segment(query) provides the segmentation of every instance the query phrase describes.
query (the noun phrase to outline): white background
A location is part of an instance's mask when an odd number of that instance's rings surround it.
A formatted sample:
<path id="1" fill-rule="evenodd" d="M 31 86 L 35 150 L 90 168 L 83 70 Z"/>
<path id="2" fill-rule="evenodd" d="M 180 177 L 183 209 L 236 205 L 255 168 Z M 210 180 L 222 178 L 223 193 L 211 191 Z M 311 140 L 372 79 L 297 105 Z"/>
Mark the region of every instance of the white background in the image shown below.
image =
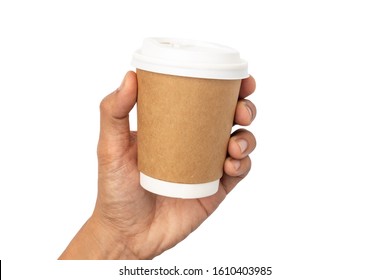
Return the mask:
<path id="1" fill-rule="evenodd" d="M 274 274 L 268 279 L 389 279 L 390 249 L 390 194 L 390 97 L 390 10 L 387 1 L 213 1 L 19 1 L 1 0 L 0 8 L 0 257 L 3 261 L 3 274 L 14 280 L 38 272 L 49 271 L 59 279 L 65 275 L 55 260 L 92 212 L 96 196 L 97 174 L 96 146 L 98 138 L 99 101 L 119 85 L 126 71 L 130 69 L 131 54 L 140 47 L 144 36 L 170 36 L 206 40 L 234 47 L 249 61 L 250 73 L 257 79 L 257 92 L 250 98 L 259 109 L 256 120 L 249 128 L 257 137 L 258 146 L 252 157 L 253 165 L 251 173 L 204 224 L 184 241 L 146 265 L 182 263 L 187 266 L 242 265 L 273 266 Z M 87 263 L 89 276 L 117 279 L 119 263 L 113 262 L 109 271 L 99 264 Z M 70 266 L 69 275 L 74 275 L 83 265 Z M 34 261 L 40 264 L 34 269 Z"/>

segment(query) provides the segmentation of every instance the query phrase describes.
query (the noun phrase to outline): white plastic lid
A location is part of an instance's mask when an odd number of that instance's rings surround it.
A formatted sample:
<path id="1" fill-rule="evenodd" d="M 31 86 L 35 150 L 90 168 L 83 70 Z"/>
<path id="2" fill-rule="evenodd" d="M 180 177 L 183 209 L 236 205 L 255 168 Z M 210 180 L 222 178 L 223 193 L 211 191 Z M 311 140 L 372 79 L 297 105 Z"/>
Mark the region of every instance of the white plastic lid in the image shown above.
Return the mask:
<path id="1" fill-rule="evenodd" d="M 206 183 L 196 184 L 192 184 L 176 183 L 164 181 L 150 177 L 141 172 L 140 173 L 140 183 L 143 188 L 151 192 L 161 195 L 170 197 L 190 199 L 205 197 L 215 194 L 218 190 L 220 180 L 218 180 Z"/>
<path id="2" fill-rule="evenodd" d="M 158 73 L 189 77 L 219 79 L 242 79 L 248 77 L 248 62 L 240 58 L 239 52 L 229 47 L 207 42 L 174 38 L 145 38 L 141 48 L 135 52 L 133 56 L 132 65 L 139 69 Z"/>

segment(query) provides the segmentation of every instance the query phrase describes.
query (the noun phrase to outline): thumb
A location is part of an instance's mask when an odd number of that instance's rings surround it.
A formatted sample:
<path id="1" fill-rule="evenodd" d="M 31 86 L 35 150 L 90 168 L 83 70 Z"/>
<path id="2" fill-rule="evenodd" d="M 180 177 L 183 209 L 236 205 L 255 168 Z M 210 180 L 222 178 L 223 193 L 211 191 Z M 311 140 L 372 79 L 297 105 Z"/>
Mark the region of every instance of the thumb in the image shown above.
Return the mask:
<path id="1" fill-rule="evenodd" d="M 104 98 L 100 105 L 100 140 L 104 141 L 113 142 L 111 141 L 117 142 L 124 139 L 128 142 L 130 133 L 129 114 L 136 102 L 137 98 L 137 83 L 136 74 L 130 70 L 126 74 L 119 88 Z"/>

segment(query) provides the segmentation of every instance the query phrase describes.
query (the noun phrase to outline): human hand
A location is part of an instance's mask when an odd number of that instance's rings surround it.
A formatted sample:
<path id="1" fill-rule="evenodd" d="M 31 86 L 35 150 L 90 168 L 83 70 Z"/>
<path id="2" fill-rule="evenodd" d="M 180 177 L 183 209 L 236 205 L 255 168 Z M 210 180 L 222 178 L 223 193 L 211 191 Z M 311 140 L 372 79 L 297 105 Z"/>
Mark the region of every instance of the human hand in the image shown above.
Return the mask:
<path id="1" fill-rule="evenodd" d="M 228 143 L 228 155 L 224 164 L 224 171 L 217 193 L 208 197 L 197 199 L 178 199 L 161 196 L 148 192 L 140 186 L 137 162 L 137 133 L 130 130 L 129 113 L 137 101 L 137 81 L 135 72 L 128 72 L 119 88 L 102 100 L 100 107 L 101 116 L 100 125 L 100 134 L 97 153 L 98 157 L 98 194 L 95 208 L 93 214 L 77 234 L 59 259 L 151 259 L 179 243 L 200 225 L 205 219 L 211 215 L 226 196 L 249 172 L 251 164 L 249 156 L 256 146 L 256 140 L 252 133 L 244 129 L 240 129 L 233 133 Z M 256 116 L 256 109 L 253 103 L 244 99 L 255 91 L 255 80 L 250 76 L 242 82 L 234 120 L 236 124 L 245 126 L 250 124 Z"/>

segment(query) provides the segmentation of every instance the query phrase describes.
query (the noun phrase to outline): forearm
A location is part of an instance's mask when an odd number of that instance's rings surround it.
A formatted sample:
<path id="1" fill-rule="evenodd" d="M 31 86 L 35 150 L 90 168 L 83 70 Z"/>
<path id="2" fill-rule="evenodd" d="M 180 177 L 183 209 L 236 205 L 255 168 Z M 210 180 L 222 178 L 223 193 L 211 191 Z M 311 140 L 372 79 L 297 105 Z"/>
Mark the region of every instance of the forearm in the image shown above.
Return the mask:
<path id="1" fill-rule="evenodd" d="M 137 259 L 127 248 L 125 244 L 118 235 L 114 234 L 104 227 L 95 219 L 92 216 L 82 227 L 59 258 L 61 260 L 82 260 L 115 259 Z"/>

